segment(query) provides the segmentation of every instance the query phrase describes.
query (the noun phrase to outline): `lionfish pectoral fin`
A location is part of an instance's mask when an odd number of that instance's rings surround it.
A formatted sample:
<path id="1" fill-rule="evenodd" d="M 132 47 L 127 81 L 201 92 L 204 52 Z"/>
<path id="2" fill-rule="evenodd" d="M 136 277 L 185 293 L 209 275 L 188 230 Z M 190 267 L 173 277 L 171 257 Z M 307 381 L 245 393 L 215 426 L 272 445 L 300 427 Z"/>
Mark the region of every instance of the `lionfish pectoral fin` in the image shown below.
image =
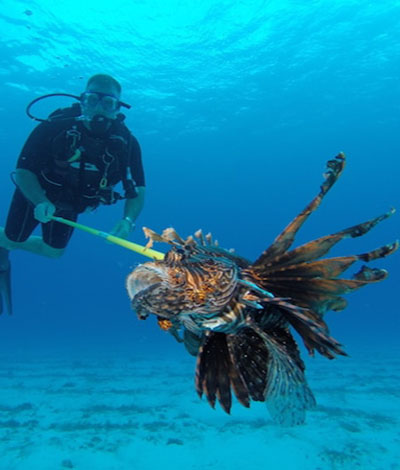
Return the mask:
<path id="1" fill-rule="evenodd" d="M 227 335 L 228 347 L 232 363 L 237 374 L 240 379 L 240 383 L 241 389 L 237 390 L 234 386 L 235 395 L 244 406 L 249 406 L 250 398 L 255 401 L 265 401 L 264 391 L 265 393 L 268 357 L 268 351 L 259 335 L 250 328 L 243 328 L 234 335 Z"/>
<path id="2" fill-rule="evenodd" d="M 297 346 L 292 336 L 288 330 L 284 328 L 277 328 L 270 331 L 264 330 L 257 325 L 253 324 L 251 326 L 254 330 L 262 339 L 268 351 L 269 359 L 268 358 L 265 393 L 265 400 L 269 411 L 274 421 L 280 424 L 289 426 L 301 424 L 305 421 L 305 414 L 307 409 L 312 409 L 316 404 L 315 399 L 306 381 L 304 373 L 304 364 L 301 360 Z"/>
<path id="3" fill-rule="evenodd" d="M 244 383 L 233 364 L 229 352 L 227 342 L 227 335 L 223 333 L 207 332 L 198 353 L 196 369 L 196 390 L 200 397 L 204 394 L 210 405 L 214 408 L 217 399 L 225 412 L 229 414 L 232 405 L 231 386 L 240 402 L 245 406 L 249 406 L 248 394 Z"/>
<path id="4" fill-rule="evenodd" d="M 292 425 L 304 422 L 306 410 L 315 406 L 315 400 L 306 382 L 304 374 L 304 365 L 300 357 L 296 343 L 288 330 L 283 328 L 276 328 L 271 331 L 265 331 L 255 323 L 250 322 L 248 327 L 242 329 L 235 334 L 229 335 L 222 333 L 208 332 L 199 352 L 196 371 L 196 388 L 199 396 L 206 395 L 208 401 L 212 407 L 219 401 L 223 409 L 229 414 L 231 406 L 231 387 L 239 402 L 246 407 L 250 407 L 250 398 L 256 401 L 267 401 L 267 405 L 274 421 L 286 425 Z"/>
<path id="5" fill-rule="evenodd" d="M 178 327 L 175 325 L 169 320 L 159 318 L 158 321 L 159 327 L 164 331 L 166 331 L 173 336 L 175 340 L 179 343 L 183 343 L 184 339 L 180 336 L 180 332 Z"/>
<path id="6" fill-rule="evenodd" d="M 202 342 L 203 340 L 203 335 L 199 334 L 196 334 L 186 328 L 184 328 L 183 333 L 183 342 L 186 349 L 189 353 L 189 354 L 193 356 L 197 356 Z"/>

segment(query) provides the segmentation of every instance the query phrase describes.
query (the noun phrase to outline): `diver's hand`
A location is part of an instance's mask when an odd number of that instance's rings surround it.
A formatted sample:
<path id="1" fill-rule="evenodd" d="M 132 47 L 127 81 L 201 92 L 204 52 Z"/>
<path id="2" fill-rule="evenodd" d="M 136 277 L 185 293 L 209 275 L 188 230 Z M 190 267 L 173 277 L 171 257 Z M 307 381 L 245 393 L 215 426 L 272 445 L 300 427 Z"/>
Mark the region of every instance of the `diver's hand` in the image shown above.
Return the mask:
<path id="1" fill-rule="evenodd" d="M 127 239 L 130 233 L 134 228 L 135 224 L 124 218 L 124 219 L 120 220 L 113 229 L 110 233 L 110 234 L 120 238 Z"/>
<path id="2" fill-rule="evenodd" d="M 50 221 L 56 210 L 56 208 L 54 204 L 53 204 L 49 201 L 45 201 L 36 205 L 34 209 L 34 216 L 38 221 L 42 223 L 46 223 Z"/>

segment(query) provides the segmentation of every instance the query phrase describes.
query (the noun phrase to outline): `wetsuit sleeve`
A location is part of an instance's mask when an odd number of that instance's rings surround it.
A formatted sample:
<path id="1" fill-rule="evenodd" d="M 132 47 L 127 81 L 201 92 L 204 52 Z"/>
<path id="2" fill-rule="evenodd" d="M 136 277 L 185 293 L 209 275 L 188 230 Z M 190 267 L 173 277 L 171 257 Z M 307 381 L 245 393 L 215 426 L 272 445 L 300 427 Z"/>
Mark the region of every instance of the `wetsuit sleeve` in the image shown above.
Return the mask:
<path id="1" fill-rule="evenodd" d="M 31 132 L 22 149 L 17 162 L 17 168 L 29 170 L 35 174 L 38 175 L 42 169 L 46 166 L 50 158 L 51 140 L 51 134 L 48 123 L 41 123 Z"/>
<path id="2" fill-rule="evenodd" d="M 136 138 L 131 134 L 131 140 L 129 160 L 129 166 L 131 171 L 132 177 L 135 182 L 136 186 L 145 186 L 145 179 L 142 161 L 141 154 L 141 149 L 139 144 Z"/>

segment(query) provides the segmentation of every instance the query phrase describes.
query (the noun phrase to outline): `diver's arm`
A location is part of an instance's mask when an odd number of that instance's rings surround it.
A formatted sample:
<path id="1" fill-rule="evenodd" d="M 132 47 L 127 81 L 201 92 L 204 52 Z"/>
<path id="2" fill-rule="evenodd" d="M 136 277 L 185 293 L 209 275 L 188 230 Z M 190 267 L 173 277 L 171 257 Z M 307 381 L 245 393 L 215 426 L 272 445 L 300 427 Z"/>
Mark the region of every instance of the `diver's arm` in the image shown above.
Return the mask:
<path id="1" fill-rule="evenodd" d="M 18 187 L 26 198 L 35 206 L 41 203 L 46 202 L 50 202 L 46 196 L 45 192 L 41 186 L 37 177 L 34 173 L 28 170 L 20 168 L 16 168 L 15 181 Z"/>
<path id="2" fill-rule="evenodd" d="M 141 186 L 142 187 L 136 187 L 137 195 L 134 199 L 127 198 L 126 200 L 124 210 L 124 218 L 127 217 L 133 221 L 131 222 L 135 222 L 142 210 L 144 205 L 145 187 Z"/>
<path id="3" fill-rule="evenodd" d="M 34 173 L 29 170 L 18 168 L 16 170 L 15 180 L 18 187 L 26 198 L 34 205 L 34 216 L 39 222 L 46 223 L 50 221 L 56 210 L 55 205 L 47 198 L 44 190 L 41 186 L 37 177 Z"/>
<path id="4" fill-rule="evenodd" d="M 144 203 L 145 187 L 141 186 L 142 187 L 136 187 L 137 192 L 137 196 L 134 198 L 130 198 L 126 199 L 123 218 L 120 220 L 110 233 L 115 236 L 126 239 L 135 226 L 134 222 L 139 215 L 143 207 Z"/>

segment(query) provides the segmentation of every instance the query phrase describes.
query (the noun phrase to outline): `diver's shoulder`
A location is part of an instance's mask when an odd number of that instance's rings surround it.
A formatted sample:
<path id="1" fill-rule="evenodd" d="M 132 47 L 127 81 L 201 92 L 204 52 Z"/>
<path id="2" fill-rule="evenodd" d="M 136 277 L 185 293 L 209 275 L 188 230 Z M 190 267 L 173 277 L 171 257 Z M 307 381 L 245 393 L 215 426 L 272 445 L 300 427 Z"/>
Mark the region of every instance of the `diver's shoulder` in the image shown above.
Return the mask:
<path id="1" fill-rule="evenodd" d="M 125 117 L 126 116 L 121 113 L 120 113 L 117 118 L 117 133 L 122 136 L 128 141 L 130 141 L 131 145 L 139 145 L 138 139 L 136 137 L 133 133 L 131 129 L 129 128 L 125 122 Z"/>
<path id="2" fill-rule="evenodd" d="M 46 121 L 51 123 L 55 122 L 59 123 L 64 121 L 68 121 L 71 119 L 75 119 L 83 114 L 80 106 L 78 103 L 74 103 L 74 104 L 68 107 L 63 108 L 59 108 L 52 112 L 48 117 Z"/>
<path id="3" fill-rule="evenodd" d="M 54 111 L 44 120 L 38 124 L 34 130 L 36 132 L 52 135 L 50 134 L 62 132 L 60 131 L 71 128 L 74 124 L 78 122 L 77 118 L 81 115 L 81 113 L 79 105 L 73 105 L 67 108 L 59 108 Z"/>

